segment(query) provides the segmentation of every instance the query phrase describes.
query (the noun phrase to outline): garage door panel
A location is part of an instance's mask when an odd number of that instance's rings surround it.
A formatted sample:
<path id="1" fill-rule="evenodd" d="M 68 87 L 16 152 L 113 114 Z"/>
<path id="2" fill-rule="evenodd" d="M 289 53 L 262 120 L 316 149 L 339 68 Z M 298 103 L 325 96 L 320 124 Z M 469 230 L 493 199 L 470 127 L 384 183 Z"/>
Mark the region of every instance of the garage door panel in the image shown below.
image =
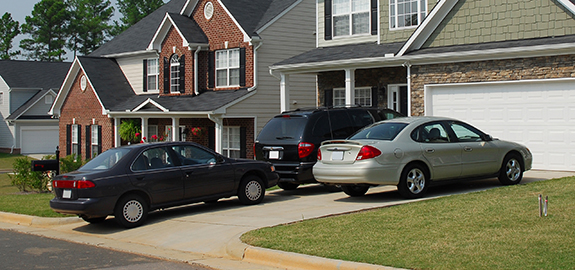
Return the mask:
<path id="1" fill-rule="evenodd" d="M 21 128 L 21 152 L 24 154 L 50 154 L 55 152 L 56 146 L 58 146 L 58 135 L 59 137 L 58 127 L 51 127 L 41 128 Z"/>
<path id="2" fill-rule="evenodd" d="M 466 121 L 497 138 L 519 142 L 529 147 L 535 157 L 533 167 L 537 169 L 575 170 L 575 80 L 544 80 L 546 81 L 484 83 L 470 84 L 432 85 L 426 87 L 426 114 L 431 115 L 452 117 Z"/>

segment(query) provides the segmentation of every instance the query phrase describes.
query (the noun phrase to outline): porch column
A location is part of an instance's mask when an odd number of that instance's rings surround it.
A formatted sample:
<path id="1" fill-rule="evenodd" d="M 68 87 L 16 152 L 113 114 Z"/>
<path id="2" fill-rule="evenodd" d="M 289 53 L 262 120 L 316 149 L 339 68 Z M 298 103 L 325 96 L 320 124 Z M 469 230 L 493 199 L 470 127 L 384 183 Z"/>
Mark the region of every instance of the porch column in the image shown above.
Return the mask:
<path id="1" fill-rule="evenodd" d="M 148 118 L 146 117 L 141 117 L 141 135 L 142 141 L 145 136 L 146 140 L 147 141 L 149 140 L 148 136 L 147 127 L 148 126 L 147 122 Z"/>
<path id="2" fill-rule="evenodd" d="M 347 105 L 351 106 L 355 105 L 355 69 L 345 69 L 345 103 L 346 107 Z"/>
<path id="3" fill-rule="evenodd" d="M 114 147 L 119 147 L 121 144 L 121 142 L 119 134 L 120 122 L 120 118 L 116 117 L 114 117 Z"/>
<path id="4" fill-rule="evenodd" d="M 289 75 L 283 73 L 281 74 L 280 87 L 280 113 L 290 110 L 290 106 L 289 102 L 290 98 L 289 79 Z"/>
<path id="5" fill-rule="evenodd" d="M 208 118 L 215 123 L 215 150 L 216 152 L 221 154 L 223 149 L 222 145 L 223 129 L 223 120 L 221 116 L 212 114 L 208 114 Z"/>
<path id="6" fill-rule="evenodd" d="M 172 117 L 172 136 L 171 140 L 174 141 L 180 141 L 179 130 L 179 120 L 181 119 L 174 117 Z"/>

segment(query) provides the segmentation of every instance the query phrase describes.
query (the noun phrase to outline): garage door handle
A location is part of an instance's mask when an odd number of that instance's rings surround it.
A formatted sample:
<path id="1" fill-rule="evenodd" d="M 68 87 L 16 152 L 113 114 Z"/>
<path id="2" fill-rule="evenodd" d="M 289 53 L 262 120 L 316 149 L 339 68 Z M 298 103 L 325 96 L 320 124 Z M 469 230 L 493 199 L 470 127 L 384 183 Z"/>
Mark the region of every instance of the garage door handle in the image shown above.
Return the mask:
<path id="1" fill-rule="evenodd" d="M 473 149 L 474 148 L 468 147 L 464 147 L 464 150 L 468 152 L 471 152 Z"/>
<path id="2" fill-rule="evenodd" d="M 429 148 L 425 150 L 427 153 L 433 153 L 436 151 L 433 149 Z"/>

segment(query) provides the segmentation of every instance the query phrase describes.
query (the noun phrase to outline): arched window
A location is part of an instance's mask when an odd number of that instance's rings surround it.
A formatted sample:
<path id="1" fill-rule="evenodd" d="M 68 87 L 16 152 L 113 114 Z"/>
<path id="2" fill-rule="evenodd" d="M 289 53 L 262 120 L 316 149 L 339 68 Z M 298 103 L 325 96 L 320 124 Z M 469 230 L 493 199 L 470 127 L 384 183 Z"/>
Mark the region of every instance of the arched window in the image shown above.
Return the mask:
<path id="1" fill-rule="evenodd" d="M 180 63 L 179 58 L 177 54 L 175 54 L 171 56 L 170 61 L 170 89 L 172 93 L 181 91 L 180 90 Z"/>

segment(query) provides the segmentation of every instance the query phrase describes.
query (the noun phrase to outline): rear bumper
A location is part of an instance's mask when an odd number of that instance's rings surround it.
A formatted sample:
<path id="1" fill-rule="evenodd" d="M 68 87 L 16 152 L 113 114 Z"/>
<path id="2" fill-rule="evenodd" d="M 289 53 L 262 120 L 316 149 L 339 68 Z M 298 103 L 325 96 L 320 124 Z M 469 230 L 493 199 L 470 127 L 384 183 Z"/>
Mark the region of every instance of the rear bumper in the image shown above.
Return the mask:
<path id="1" fill-rule="evenodd" d="M 398 168 L 396 164 L 392 165 L 383 165 L 371 160 L 370 161 L 360 162 L 356 162 L 352 164 L 344 164 L 332 165 L 319 162 L 313 167 L 313 173 L 318 182 L 328 184 L 334 184 L 338 185 L 343 184 L 357 184 L 380 185 L 397 185 L 399 182 L 400 176 L 398 172 Z"/>
<path id="2" fill-rule="evenodd" d="M 100 217 L 104 216 L 113 215 L 116 199 L 115 197 L 105 197 L 101 198 L 79 198 L 75 200 L 70 200 L 58 198 L 55 198 L 50 201 L 50 206 L 54 211 L 62 214 L 66 214 L 81 215 L 89 217 Z"/>
<path id="3" fill-rule="evenodd" d="M 273 163 L 275 168 L 280 177 L 279 182 L 288 182 L 296 184 L 313 183 L 317 182 L 314 177 L 312 173 L 312 169 L 315 163 L 316 162 L 303 162 L 299 163 Z"/>

